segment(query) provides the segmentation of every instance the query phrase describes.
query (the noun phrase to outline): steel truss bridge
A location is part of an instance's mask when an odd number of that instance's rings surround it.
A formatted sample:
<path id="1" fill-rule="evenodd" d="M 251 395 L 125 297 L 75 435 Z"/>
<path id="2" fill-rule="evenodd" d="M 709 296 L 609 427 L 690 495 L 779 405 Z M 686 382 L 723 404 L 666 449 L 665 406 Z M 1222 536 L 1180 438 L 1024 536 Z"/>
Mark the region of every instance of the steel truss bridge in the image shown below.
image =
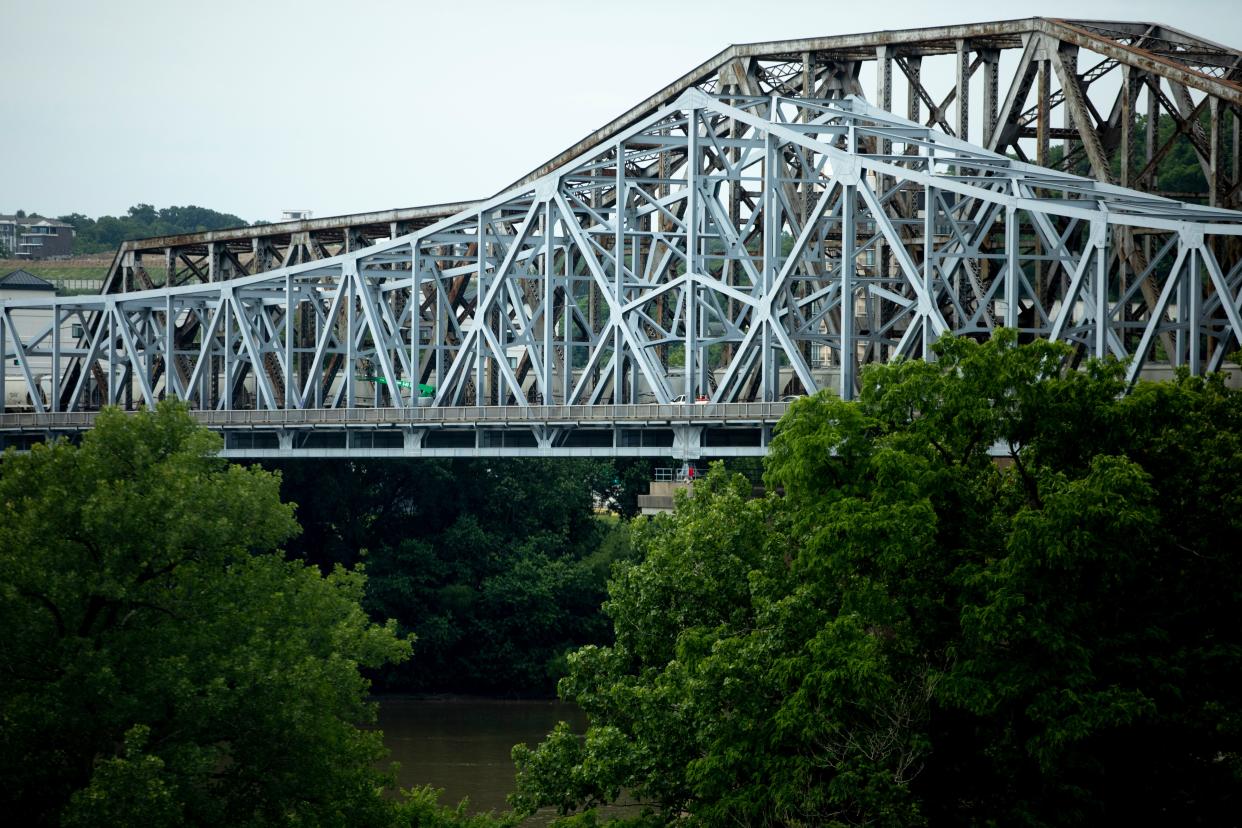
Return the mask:
<path id="1" fill-rule="evenodd" d="M 11 444 L 82 430 L 101 405 L 150 406 L 165 395 L 186 399 L 202 421 L 224 433 L 229 456 L 606 454 L 692 457 L 763 453 L 787 397 L 828 388 L 850 399 L 863 363 L 925 356 L 941 333 L 983 337 L 1002 325 L 1024 337 L 1067 341 L 1078 355 L 1127 359 L 1130 380 L 1184 366 L 1194 373 L 1220 369 L 1242 333 L 1242 214 L 1216 205 L 1237 205 L 1241 54 L 1161 26 L 1034 20 L 733 47 L 493 198 L 484 201 L 133 243 L 122 247 L 101 295 L 5 304 L 0 320 L 0 359 L 24 393 L 28 410 L 0 413 L 0 431 Z M 1203 164 L 1208 204 L 1192 204 L 1151 192 L 1160 160 L 1177 140 L 1190 141 Z M 921 60 L 936 56 L 957 60 L 954 87 L 939 100 L 921 82 Z M 893 64 L 907 77 L 907 118 L 893 114 Z M 1008 49 L 1018 57 L 1005 99 L 999 98 L 999 54 Z M 1162 148 L 1155 139 L 1154 115 L 1173 114 L 1180 131 Z M 969 125 L 972 79 L 982 69 L 982 128 Z M 873 62 L 878 106 L 860 96 L 862 62 Z M 1115 72 L 1116 90 L 1108 116 L 1090 97 Z M 1147 140 L 1136 154 L 1135 113 L 1140 100 L 1148 105 Z M 1222 127 L 1232 117 L 1232 154 L 1222 152 Z M 1050 113 L 1059 106 L 1068 127 L 1052 128 Z M 1052 167 L 1088 167 L 1094 179 Z M 163 268 L 143 264 L 158 250 Z"/>

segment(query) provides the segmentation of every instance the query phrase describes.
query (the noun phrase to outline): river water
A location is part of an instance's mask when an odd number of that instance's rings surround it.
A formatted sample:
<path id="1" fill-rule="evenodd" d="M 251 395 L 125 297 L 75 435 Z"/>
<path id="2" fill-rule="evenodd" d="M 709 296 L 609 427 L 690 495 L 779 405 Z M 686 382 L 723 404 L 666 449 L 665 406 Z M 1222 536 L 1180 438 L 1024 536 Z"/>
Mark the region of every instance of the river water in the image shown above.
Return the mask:
<path id="1" fill-rule="evenodd" d="M 524 742 L 533 748 L 560 720 L 568 721 L 576 732 L 585 732 L 585 716 L 576 706 L 557 701 L 404 698 L 400 697 L 379 697 L 379 724 L 393 760 L 401 764 L 397 777 L 401 788 L 428 784 L 445 790 L 440 803 L 452 805 L 468 797 L 470 813 L 507 809 L 506 796 L 513 791 L 514 769 L 510 756 L 513 745 Z M 540 813 L 523 825 L 546 825 L 553 815 Z"/>

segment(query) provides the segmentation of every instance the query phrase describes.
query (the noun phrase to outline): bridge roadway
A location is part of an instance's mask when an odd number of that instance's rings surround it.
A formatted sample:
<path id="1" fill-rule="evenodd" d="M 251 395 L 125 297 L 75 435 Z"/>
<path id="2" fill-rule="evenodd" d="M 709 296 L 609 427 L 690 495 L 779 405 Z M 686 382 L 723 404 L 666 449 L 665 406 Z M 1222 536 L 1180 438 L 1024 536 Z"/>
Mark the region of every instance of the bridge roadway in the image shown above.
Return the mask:
<path id="1" fill-rule="evenodd" d="M 790 405 L 784 402 L 740 402 L 734 403 L 672 404 L 481 406 L 275 410 L 191 410 L 191 417 L 224 437 L 223 456 L 233 459 L 309 457 L 400 457 L 645 456 L 686 460 L 713 457 L 765 455 L 775 425 Z M 64 436 L 74 440 L 93 425 L 98 411 L 0 413 L 0 445 L 25 450 L 34 444 Z"/>

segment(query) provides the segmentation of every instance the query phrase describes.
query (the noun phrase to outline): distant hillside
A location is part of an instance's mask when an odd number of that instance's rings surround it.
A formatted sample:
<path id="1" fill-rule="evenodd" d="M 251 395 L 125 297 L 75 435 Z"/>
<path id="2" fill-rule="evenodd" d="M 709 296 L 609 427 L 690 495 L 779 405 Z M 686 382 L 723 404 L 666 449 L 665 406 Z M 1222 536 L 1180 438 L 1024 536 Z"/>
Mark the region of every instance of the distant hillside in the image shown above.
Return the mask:
<path id="1" fill-rule="evenodd" d="M 158 209 L 148 204 L 140 204 L 130 207 L 124 216 L 102 216 L 96 219 L 77 213 L 55 217 L 73 225 L 76 232 L 73 250 L 74 254 L 106 253 L 114 251 L 124 240 L 248 226 L 248 222 L 238 216 L 196 206 L 174 206 Z"/>

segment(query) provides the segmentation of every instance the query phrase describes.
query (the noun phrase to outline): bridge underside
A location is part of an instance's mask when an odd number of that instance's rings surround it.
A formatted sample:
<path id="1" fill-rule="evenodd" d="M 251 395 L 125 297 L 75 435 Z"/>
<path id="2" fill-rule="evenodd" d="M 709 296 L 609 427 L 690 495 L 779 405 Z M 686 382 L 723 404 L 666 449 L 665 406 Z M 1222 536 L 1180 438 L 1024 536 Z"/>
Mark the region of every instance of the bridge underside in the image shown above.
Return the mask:
<path id="1" fill-rule="evenodd" d="M 1242 213 L 1187 204 L 1015 160 L 850 97 L 708 94 L 694 88 L 546 174 L 420 229 L 327 257 L 226 280 L 46 302 L 10 302 L 0 317 L 0 361 L 16 363 L 27 409 L 0 415 L 0 431 L 18 440 L 83 428 L 101 404 L 148 405 L 167 395 L 187 400 L 208 424 L 225 432 L 231 456 L 310 454 L 638 454 L 692 456 L 763 453 L 784 397 L 829 389 L 850 399 L 864 363 L 923 357 L 941 333 L 983 337 L 1004 325 L 1023 338 L 1066 341 L 1081 356 L 1126 359 L 1130 380 L 1184 366 L 1194 374 L 1222 368 L 1242 329 Z"/>
<path id="2" fill-rule="evenodd" d="M 733 404 L 443 407 L 284 410 L 280 411 L 192 411 L 192 416 L 201 424 L 221 433 L 225 439 L 224 456 L 240 458 L 311 457 L 457 457 L 584 456 L 677 457 L 691 459 L 765 455 L 775 425 L 787 409 L 788 403 L 737 403 Z M 94 423 L 96 412 L 47 413 L 40 415 L 0 414 L 0 428 L 8 444 L 23 449 L 54 436 L 77 437 Z"/>

